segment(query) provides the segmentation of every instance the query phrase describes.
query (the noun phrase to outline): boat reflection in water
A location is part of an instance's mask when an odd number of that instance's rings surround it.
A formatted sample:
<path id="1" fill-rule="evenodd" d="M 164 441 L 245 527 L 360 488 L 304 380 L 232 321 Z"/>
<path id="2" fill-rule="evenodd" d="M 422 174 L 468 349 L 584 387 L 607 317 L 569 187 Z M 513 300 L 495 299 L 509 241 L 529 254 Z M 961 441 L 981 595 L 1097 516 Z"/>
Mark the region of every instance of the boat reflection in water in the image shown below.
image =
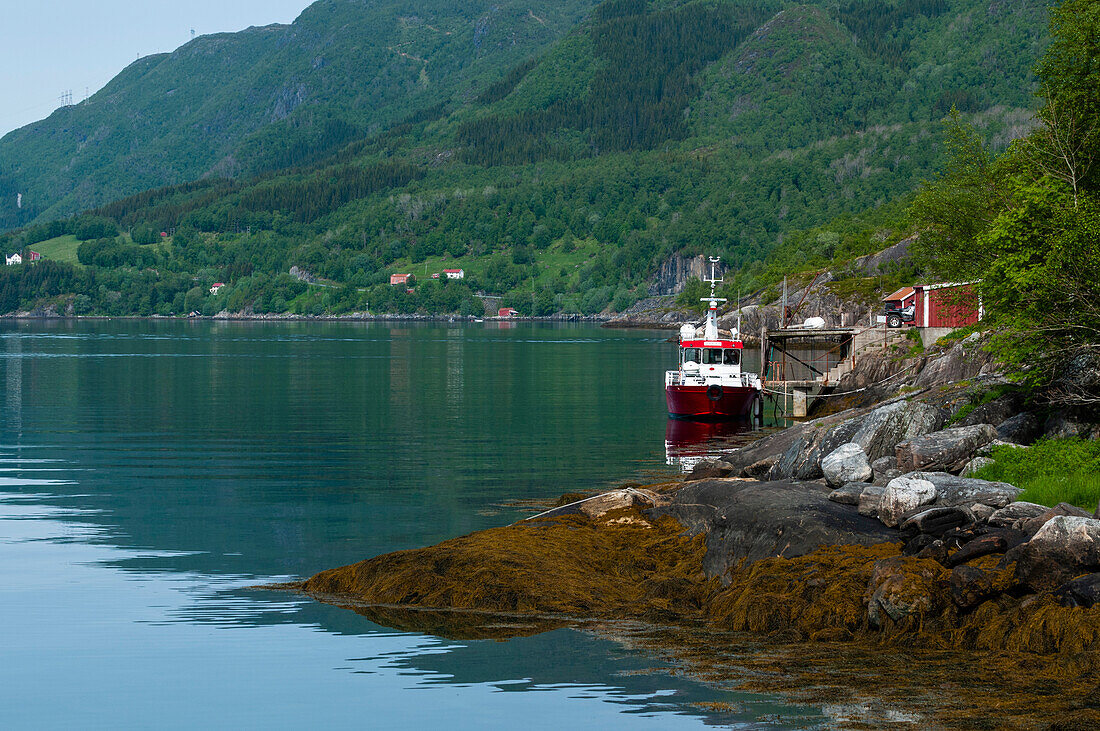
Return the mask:
<path id="1" fill-rule="evenodd" d="M 685 472 L 689 472 L 698 462 L 708 458 L 719 458 L 752 441 L 759 429 L 759 422 L 751 419 L 744 419 L 724 421 L 705 421 L 671 418 L 667 420 L 665 440 L 666 463 L 671 466 L 678 466 Z"/>

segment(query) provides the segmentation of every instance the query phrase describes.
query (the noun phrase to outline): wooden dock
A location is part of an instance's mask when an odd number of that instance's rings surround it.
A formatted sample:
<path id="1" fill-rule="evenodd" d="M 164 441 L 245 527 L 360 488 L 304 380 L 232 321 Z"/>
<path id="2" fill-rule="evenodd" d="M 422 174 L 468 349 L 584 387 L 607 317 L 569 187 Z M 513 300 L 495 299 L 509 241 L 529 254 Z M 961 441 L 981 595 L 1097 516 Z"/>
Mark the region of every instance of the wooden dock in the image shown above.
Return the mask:
<path id="1" fill-rule="evenodd" d="M 762 338 L 762 369 L 769 391 L 790 400 L 790 414 L 795 417 L 805 417 L 813 399 L 833 391 L 841 378 L 852 370 L 859 354 L 883 348 L 904 335 L 901 331 L 889 330 L 884 326 L 862 327 L 816 328 L 794 327 L 766 330 Z"/>

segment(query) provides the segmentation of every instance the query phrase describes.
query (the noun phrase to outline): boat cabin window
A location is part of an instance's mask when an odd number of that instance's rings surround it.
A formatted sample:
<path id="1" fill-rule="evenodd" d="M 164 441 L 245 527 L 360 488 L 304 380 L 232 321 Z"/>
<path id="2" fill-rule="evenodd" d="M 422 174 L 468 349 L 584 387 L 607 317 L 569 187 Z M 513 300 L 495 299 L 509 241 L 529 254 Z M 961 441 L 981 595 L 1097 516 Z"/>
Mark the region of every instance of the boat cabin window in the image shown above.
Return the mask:
<path id="1" fill-rule="evenodd" d="M 706 348 L 684 348 L 682 352 L 682 362 L 689 361 L 706 365 L 740 365 L 740 350 L 736 349 Z"/>

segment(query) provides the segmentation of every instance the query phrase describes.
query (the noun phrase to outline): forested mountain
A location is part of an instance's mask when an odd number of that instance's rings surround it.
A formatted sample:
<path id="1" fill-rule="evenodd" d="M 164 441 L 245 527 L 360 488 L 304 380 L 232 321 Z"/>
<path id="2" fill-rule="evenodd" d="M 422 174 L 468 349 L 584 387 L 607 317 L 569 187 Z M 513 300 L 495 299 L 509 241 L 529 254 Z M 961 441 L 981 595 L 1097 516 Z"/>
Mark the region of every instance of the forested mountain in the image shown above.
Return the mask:
<path id="1" fill-rule="evenodd" d="M 10 133 L 0 141 L 0 230 L 28 223 L 36 217 L 56 218 L 149 188 L 187 182 L 207 175 L 236 176 L 308 161 L 422 108 L 461 103 L 576 25 L 596 0 L 423 0 L 413 3 L 390 0 L 321 0 L 308 7 L 294 23 L 200 37 L 172 52 L 138 59 L 86 102 L 58 109 L 50 118 Z M 16 193 L 23 193 L 24 209 L 16 208 Z"/>
<path id="2" fill-rule="evenodd" d="M 941 158 L 942 118 L 956 106 L 998 150 L 1032 128 L 1036 103 L 1031 68 L 1047 43 L 1046 6 L 1038 1 L 917 0 L 792 3 L 779 0 L 609 0 L 562 38 L 498 76 L 468 82 L 469 96 L 423 94 L 424 106 L 411 105 L 321 160 L 321 150 L 299 155 L 294 136 L 266 138 L 237 176 L 148 191 L 99 208 L 96 215 L 29 229 L 9 237 L 15 247 L 66 234 L 88 236 L 71 271 L 58 264 L 55 284 L 13 285 L 0 308 L 80 291 L 77 312 L 284 311 L 480 311 L 474 289 L 498 293 L 523 312 L 619 310 L 646 292 L 646 282 L 663 260 L 676 253 L 718 253 L 739 270 L 741 284 L 757 282 L 776 252 L 789 262 L 853 251 L 902 235 L 899 206 Z M 427 275 L 446 266 L 467 269 L 466 284 L 424 282 L 410 294 L 385 284 L 391 271 Z M 287 274 L 294 266 L 332 286 L 313 288 Z M 97 226 L 117 226 L 131 235 L 105 239 Z M 167 241 L 141 246 L 159 231 L 173 234 Z M 228 285 L 209 297 L 203 286 L 219 280 Z M 859 225 L 841 222 L 859 214 Z"/>

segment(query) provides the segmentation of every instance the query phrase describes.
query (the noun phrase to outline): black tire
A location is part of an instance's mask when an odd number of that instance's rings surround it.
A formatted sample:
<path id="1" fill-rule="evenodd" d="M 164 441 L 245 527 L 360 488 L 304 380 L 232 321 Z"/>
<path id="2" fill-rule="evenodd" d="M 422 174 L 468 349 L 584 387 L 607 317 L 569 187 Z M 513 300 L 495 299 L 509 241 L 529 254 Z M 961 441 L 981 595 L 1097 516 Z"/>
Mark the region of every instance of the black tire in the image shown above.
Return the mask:
<path id="1" fill-rule="evenodd" d="M 887 326 L 890 328 L 900 328 L 902 324 L 902 320 L 900 316 L 895 314 L 887 316 Z"/>
<path id="2" fill-rule="evenodd" d="M 722 398 L 723 390 L 721 386 L 717 384 L 712 384 L 706 388 L 706 395 L 709 400 L 713 402 L 717 402 Z"/>

